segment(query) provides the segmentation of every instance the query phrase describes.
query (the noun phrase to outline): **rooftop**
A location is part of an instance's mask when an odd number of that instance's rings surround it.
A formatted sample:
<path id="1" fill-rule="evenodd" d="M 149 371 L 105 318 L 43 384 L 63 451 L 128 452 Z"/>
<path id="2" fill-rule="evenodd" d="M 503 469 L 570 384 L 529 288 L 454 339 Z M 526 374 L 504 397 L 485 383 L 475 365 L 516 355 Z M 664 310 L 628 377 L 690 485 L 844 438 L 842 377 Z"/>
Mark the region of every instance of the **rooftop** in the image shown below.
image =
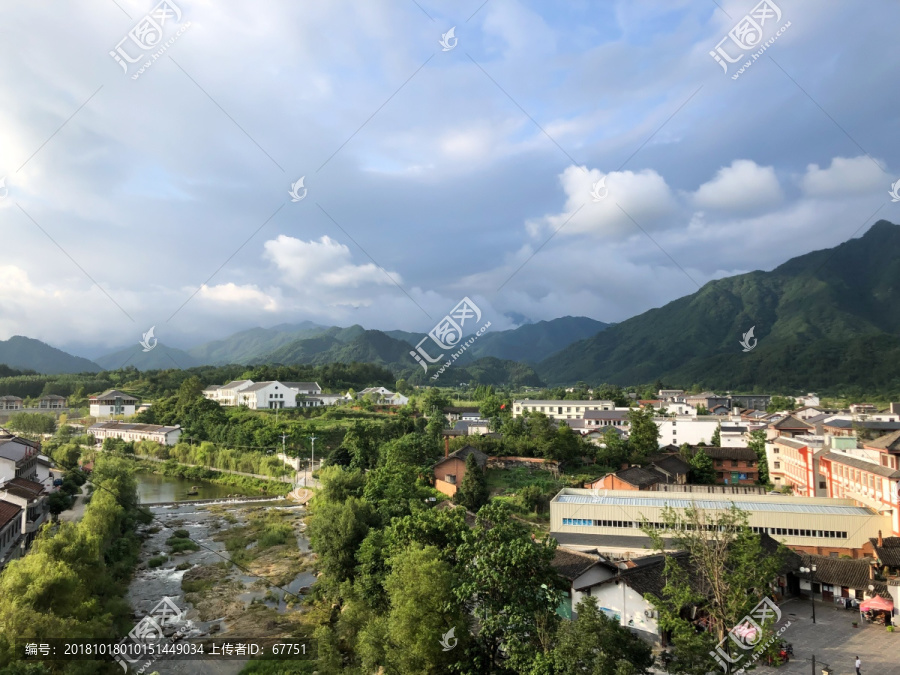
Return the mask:
<path id="1" fill-rule="evenodd" d="M 21 506 L 0 500 L 0 529 L 6 525 L 18 515 L 22 512 Z"/>
<path id="2" fill-rule="evenodd" d="M 124 423 L 116 421 L 110 421 L 93 424 L 88 430 L 111 430 L 109 429 L 142 433 L 167 433 L 181 428 L 178 426 L 169 426 L 135 423 Z"/>
<path id="3" fill-rule="evenodd" d="M 125 400 L 137 401 L 137 398 L 118 390 L 112 389 L 114 390 L 109 390 L 99 395 L 91 396 L 89 400 L 109 400 L 117 398 L 121 398 Z"/>
<path id="4" fill-rule="evenodd" d="M 590 504 L 608 506 L 630 506 L 686 508 L 693 507 L 710 510 L 727 510 L 733 505 L 743 510 L 751 512 L 796 513 L 870 517 L 875 513 L 869 508 L 852 505 L 852 500 L 800 497 L 781 497 L 769 495 L 762 495 L 756 499 L 748 499 L 746 495 L 733 499 L 720 499 L 700 498 L 694 493 L 656 492 L 642 492 L 630 495 L 627 491 L 608 491 L 605 496 L 595 496 L 591 490 L 564 488 L 551 501 L 560 503 Z"/>
<path id="5" fill-rule="evenodd" d="M 822 455 L 822 459 L 832 461 L 847 466 L 888 478 L 900 478 L 900 471 L 842 453 L 836 452 L 829 452 Z"/>

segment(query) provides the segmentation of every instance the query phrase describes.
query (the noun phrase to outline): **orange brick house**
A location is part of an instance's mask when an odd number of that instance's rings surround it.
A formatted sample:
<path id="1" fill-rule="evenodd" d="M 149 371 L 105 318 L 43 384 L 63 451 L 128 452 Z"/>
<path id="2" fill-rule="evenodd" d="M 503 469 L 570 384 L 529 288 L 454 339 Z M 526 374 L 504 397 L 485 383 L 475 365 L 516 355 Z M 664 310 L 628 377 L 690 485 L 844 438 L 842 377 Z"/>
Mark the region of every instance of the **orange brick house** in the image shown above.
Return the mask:
<path id="1" fill-rule="evenodd" d="M 474 455 L 477 463 L 482 469 L 486 468 L 488 456 L 471 446 L 466 446 L 447 455 L 433 466 L 433 470 L 435 478 L 435 488 L 449 497 L 454 497 L 465 475 L 466 469 L 466 459 L 470 454 Z"/>

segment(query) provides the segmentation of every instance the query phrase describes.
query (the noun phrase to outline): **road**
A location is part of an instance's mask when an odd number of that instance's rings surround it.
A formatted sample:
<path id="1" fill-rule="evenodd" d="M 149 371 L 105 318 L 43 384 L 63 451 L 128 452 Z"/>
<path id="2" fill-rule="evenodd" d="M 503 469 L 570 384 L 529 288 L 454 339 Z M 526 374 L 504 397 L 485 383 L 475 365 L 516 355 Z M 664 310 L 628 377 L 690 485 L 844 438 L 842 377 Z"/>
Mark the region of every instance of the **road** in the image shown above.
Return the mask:
<path id="1" fill-rule="evenodd" d="M 63 522 L 78 522 L 84 515 L 86 504 L 86 498 L 88 495 L 88 483 L 81 486 L 81 494 L 77 496 L 73 505 L 70 509 L 60 513 L 59 520 Z"/>

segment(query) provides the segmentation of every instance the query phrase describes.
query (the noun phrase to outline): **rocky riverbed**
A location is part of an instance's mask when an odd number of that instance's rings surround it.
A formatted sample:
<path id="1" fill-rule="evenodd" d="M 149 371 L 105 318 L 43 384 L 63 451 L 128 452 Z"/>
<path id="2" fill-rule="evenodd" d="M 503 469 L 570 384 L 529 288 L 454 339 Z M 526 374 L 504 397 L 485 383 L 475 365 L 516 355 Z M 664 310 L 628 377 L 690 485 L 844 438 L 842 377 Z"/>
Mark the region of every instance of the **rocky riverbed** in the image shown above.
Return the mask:
<path id="1" fill-rule="evenodd" d="M 307 637 L 303 619 L 306 608 L 304 596 L 315 581 L 314 556 L 304 535 L 304 508 L 285 501 L 242 503 L 237 499 L 235 503 L 198 505 L 189 503 L 151 508 L 155 521 L 141 529 L 146 536 L 142 550 L 141 563 L 126 595 L 135 613 L 135 623 L 152 611 L 163 598 L 171 599 L 184 615 L 166 628 L 167 632 L 179 631 L 191 637 L 229 637 L 234 638 Z M 202 674 L 237 675 L 246 662 L 235 660 L 200 661 L 194 660 L 160 660 L 146 672 L 158 671 L 162 675 Z"/>

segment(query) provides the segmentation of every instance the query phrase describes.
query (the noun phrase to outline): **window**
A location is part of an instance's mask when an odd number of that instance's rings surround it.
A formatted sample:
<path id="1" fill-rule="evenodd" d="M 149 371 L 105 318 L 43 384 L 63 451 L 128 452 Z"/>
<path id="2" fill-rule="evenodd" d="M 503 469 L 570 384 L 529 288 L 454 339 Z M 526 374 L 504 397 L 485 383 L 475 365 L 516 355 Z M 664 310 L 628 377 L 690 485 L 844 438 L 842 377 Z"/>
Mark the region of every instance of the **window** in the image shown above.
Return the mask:
<path id="1" fill-rule="evenodd" d="M 447 474 L 445 477 L 445 481 L 450 484 L 455 485 L 456 483 L 456 475 L 451 474 Z"/>
<path id="2" fill-rule="evenodd" d="M 774 463 L 774 468 L 776 469 L 780 469 L 780 462 L 776 461 Z"/>
<path id="3" fill-rule="evenodd" d="M 780 451 L 777 447 L 773 449 L 773 453 L 775 454 L 779 454 Z"/>
<path id="4" fill-rule="evenodd" d="M 826 489 L 826 482 L 824 481 L 820 481 L 819 484 L 819 488 L 822 489 Z"/>

